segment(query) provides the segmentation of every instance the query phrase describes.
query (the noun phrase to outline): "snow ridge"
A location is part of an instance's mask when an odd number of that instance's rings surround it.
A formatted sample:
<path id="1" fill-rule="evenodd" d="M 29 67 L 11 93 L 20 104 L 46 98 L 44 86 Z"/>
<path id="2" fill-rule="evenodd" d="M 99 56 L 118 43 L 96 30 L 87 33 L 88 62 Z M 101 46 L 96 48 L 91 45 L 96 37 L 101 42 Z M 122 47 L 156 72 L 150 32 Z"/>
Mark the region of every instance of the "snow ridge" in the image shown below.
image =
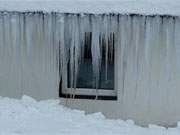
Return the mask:
<path id="1" fill-rule="evenodd" d="M 0 0 L 0 11 L 22 11 L 20 12 L 29 11 L 38 11 L 51 12 L 72 13 L 93 13 L 95 14 L 110 13 L 131 14 L 133 13 L 138 14 L 150 15 L 154 14 L 167 15 L 172 15 L 179 16 L 180 14 L 180 1 L 178 0 L 126 0 Z"/>

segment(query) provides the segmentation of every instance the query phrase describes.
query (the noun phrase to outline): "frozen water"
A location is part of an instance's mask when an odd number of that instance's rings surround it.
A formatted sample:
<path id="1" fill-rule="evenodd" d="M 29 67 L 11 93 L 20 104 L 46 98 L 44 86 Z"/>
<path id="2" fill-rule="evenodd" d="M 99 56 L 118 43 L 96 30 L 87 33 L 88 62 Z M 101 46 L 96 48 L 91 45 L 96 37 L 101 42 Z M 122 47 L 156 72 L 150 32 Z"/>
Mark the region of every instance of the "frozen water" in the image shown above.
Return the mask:
<path id="1" fill-rule="evenodd" d="M 120 65 L 123 66 L 119 68 L 120 73 L 123 80 L 130 78 L 133 79 L 131 86 L 135 87 L 135 92 L 137 92 L 141 82 L 140 81 L 144 81 L 145 86 L 150 89 L 153 86 L 151 78 L 151 65 L 154 49 L 160 45 L 165 46 L 165 49 L 161 49 L 160 58 L 163 62 L 163 66 L 162 69 L 167 73 L 165 78 L 167 82 L 173 78 L 170 65 L 172 49 L 176 47 L 176 65 L 180 66 L 179 57 L 179 38 L 178 38 L 180 26 L 179 17 L 159 16 L 116 15 L 114 14 L 107 15 L 79 14 L 44 13 L 40 12 L 29 12 L 25 13 L 15 12 L 0 12 L 0 62 L 0 81 L 1 95 L 18 97 L 24 94 L 30 95 L 34 97 L 57 97 L 58 93 L 60 79 L 66 80 L 67 67 L 67 63 L 69 63 L 70 69 L 70 86 L 72 89 L 76 89 L 77 76 L 79 65 L 83 60 L 85 37 L 85 33 L 90 32 L 92 35 L 91 49 L 93 70 L 94 82 L 94 88 L 98 88 L 98 83 L 100 75 L 102 56 L 102 42 L 105 42 L 105 61 L 106 79 L 107 77 L 109 54 L 113 56 L 113 43 L 115 46 L 115 51 L 120 59 Z M 147 79 L 141 80 L 140 74 L 144 72 L 148 77 Z M 140 71 L 142 67 L 148 69 L 148 72 Z M 67 84 L 63 81 L 63 88 Z M 161 58 L 165 55 L 165 60 Z M 134 59 L 130 59 L 132 55 Z M 123 88 L 126 84 L 122 84 Z M 52 92 L 48 94 L 50 89 Z"/>

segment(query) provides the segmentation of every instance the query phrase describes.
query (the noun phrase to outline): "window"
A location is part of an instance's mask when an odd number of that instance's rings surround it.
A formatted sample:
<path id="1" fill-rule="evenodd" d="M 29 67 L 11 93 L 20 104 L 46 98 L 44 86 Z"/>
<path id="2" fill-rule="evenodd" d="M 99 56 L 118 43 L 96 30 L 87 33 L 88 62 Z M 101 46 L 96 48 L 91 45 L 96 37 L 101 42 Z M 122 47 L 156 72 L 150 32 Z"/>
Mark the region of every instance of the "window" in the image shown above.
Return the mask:
<path id="1" fill-rule="evenodd" d="M 66 74 L 67 74 L 65 81 L 65 88 L 61 90 L 61 95 L 59 96 L 75 94 L 75 98 L 87 98 L 108 99 L 116 99 L 117 91 L 116 93 L 115 86 L 115 72 L 115 61 L 114 50 L 115 52 L 114 45 L 114 35 L 112 32 L 109 39 L 108 40 L 108 46 L 106 46 L 105 36 L 104 38 L 103 34 L 100 41 L 101 51 L 100 49 L 101 59 L 100 70 L 98 82 L 98 85 L 94 85 L 96 84 L 93 73 L 92 55 L 91 52 L 91 42 L 92 34 L 93 33 L 89 32 L 85 34 L 83 57 L 82 60 L 79 66 L 77 74 L 76 87 L 75 89 L 69 88 L 71 87 L 70 72 L 70 64 L 68 61 Z"/>

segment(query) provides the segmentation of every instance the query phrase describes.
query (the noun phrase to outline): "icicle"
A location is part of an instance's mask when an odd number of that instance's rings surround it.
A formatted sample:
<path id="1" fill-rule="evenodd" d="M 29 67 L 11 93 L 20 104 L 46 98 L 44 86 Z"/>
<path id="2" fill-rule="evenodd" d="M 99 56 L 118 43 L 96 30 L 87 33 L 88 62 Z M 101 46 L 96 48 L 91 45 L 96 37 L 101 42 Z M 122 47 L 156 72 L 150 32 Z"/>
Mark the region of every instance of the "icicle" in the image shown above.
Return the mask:
<path id="1" fill-rule="evenodd" d="M 175 39 L 174 43 L 175 42 L 176 56 L 177 61 L 178 69 L 180 69 L 180 56 L 179 58 L 180 50 L 180 37 L 179 39 L 180 35 L 180 18 L 179 17 L 175 19 L 175 29 L 174 27 L 175 31 L 174 41 Z"/>
<path id="2" fill-rule="evenodd" d="M 74 88 L 76 89 L 77 82 L 78 68 L 81 61 L 80 62 L 81 54 L 82 50 L 81 52 L 81 47 L 80 36 L 79 38 L 80 34 L 79 36 L 80 32 L 79 21 L 79 17 L 77 16 L 75 16 L 75 21 L 74 19 L 75 23 L 74 21 L 75 27 L 74 25 L 75 29 L 74 36 L 75 42 L 74 40 L 75 48 L 75 57 L 74 55 L 75 59 L 75 67 L 74 80 L 75 78 L 74 83 Z M 75 91 L 72 93 L 74 94 L 73 97 L 75 96 Z"/>
<path id="3" fill-rule="evenodd" d="M 105 14 L 103 22 L 104 24 L 104 31 L 103 32 L 104 36 L 101 37 L 104 38 L 105 42 L 105 79 L 107 82 L 107 78 L 108 66 L 108 60 L 109 48 L 109 44 L 110 38 L 109 38 L 111 34 L 109 30 L 109 25 L 110 25 L 109 21 L 110 21 L 109 17 L 106 15 Z"/>
<path id="4" fill-rule="evenodd" d="M 145 51 L 144 49 L 145 52 L 145 57 L 147 65 L 149 62 L 149 51 L 151 40 L 151 20 L 148 16 L 145 21 L 146 24 L 145 29 L 146 27 L 145 31 L 146 29 L 145 34 Z"/>
<path id="5" fill-rule="evenodd" d="M 71 19 L 71 35 L 70 52 L 70 84 L 71 92 L 75 94 L 75 92 L 77 81 L 78 68 L 79 66 L 80 60 L 79 60 L 81 56 L 81 45 L 79 36 L 80 32 L 79 24 L 79 20 L 78 16 L 74 15 L 72 15 L 70 19 Z"/>
<path id="6" fill-rule="evenodd" d="M 66 63 L 65 57 L 66 58 L 65 52 L 66 54 L 64 39 L 64 25 L 65 21 L 64 19 L 64 15 L 58 15 L 58 16 L 57 20 L 58 18 L 57 26 L 59 29 L 58 28 L 59 32 L 58 30 L 59 44 L 59 52 L 60 50 L 59 54 L 60 52 L 59 56 L 60 66 L 60 70 L 59 68 L 60 74 L 59 74 L 60 76 L 60 81 L 62 81 L 66 78 L 64 78 L 65 74 L 64 75 L 65 71 L 64 73 L 66 66 L 65 67 Z M 65 85 L 63 83 L 62 88 L 65 89 Z"/>
<path id="7" fill-rule="evenodd" d="M 98 95 L 98 91 L 97 91 L 98 87 L 100 72 L 100 68 L 101 58 L 100 51 L 99 36 L 100 38 L 99 23 L 98 16 L 92 16 L 92 38 L 91 51 L 92 57 L 93 71 L 95 82 L 94 81 L 96 90 L 97 95 L 96 93 L 96 99 Z"/>
<path id="8" fill-rule="evenodd" d="M 110 24 L 109 22 L 110 29 L 109 27 L 110 31 L 109 29 L 110 33 L 109 34 L 110 38 L 109 53 L 109 59 L 111 60 L 108 60 L 112 63 L 113 62 L 114 48 L 114 42 L 115 36 L 117 33 L 117 16 L 110 16 Z"/>
<path id="9" fill-rule="evenodd" d="M 75 77 L 74 72 L 75 74 L 75 58 L 76 60 L 75 55 L 75 41 L 74 36 L 75 32 L 74 21 L 73 16 L 71 16 L 71 36 L 70 51 L 70 83 L 71 93 L 73 93 L 74 83 Z"/>

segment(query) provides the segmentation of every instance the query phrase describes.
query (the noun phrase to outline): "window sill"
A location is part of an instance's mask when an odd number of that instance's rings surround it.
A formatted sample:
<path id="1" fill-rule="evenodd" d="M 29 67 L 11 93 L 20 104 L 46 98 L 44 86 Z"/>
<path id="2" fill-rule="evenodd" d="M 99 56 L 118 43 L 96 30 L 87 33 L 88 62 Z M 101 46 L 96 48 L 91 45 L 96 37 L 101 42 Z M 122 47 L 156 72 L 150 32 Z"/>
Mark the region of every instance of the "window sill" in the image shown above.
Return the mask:
<path id="1" fill-rule="evenodd" d="M 92 95 L 76 95 L 75 94 L 74 99 L 85 99 L 94 100 L 117 100 L 117 96 L 98 96 L 97 99 L 96 98 L 96 96 Z M 70 94 L 66 94 L 60 93 L 59 97 L 66 98 L 72 98 Z"/>

